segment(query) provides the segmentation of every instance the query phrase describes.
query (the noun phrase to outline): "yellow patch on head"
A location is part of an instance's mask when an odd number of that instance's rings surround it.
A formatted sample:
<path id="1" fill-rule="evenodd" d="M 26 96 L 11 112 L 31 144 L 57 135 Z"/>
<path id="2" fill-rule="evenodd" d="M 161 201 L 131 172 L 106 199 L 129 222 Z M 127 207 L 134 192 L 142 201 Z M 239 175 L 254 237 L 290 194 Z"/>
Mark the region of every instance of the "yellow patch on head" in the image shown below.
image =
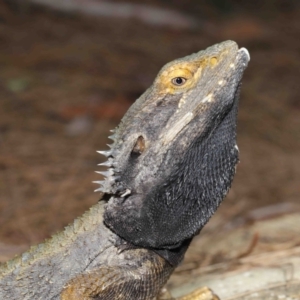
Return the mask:
<path id="1" fill-rule="evenodd" d="M 157 80 L 157 82 L 161 91 L 172 94 L 179 92 L 183 90 L 187 90 L 193 87 L 201 74 L 202 67 L 198 63 L 194 63 L 179 63 L 170 67 L 166 70 L 163 71 Z"/>
<path id="2" fill-rule="evenodd" d="M 211 57 L 209 63 L 210 61 L 210 65 L 213 67 L 217 64 L 218 60 L 216 57 Z"/>
<path id="3" fill-rule="evenodd" d="M 166 93 L 173 94 L 191 89 L 195 86 L 201 76 L 202 70 L 207 67 L 213 68 L 217 65 L 219 61 L 219 57 L 212 56 L 214 57 L 205 57 L 198 61 L 186 62 L 181 63 L 179 62 L 171 66 L 163 71 L 157 79 L 157 84 L 159 89 L 162 93 Z"/>

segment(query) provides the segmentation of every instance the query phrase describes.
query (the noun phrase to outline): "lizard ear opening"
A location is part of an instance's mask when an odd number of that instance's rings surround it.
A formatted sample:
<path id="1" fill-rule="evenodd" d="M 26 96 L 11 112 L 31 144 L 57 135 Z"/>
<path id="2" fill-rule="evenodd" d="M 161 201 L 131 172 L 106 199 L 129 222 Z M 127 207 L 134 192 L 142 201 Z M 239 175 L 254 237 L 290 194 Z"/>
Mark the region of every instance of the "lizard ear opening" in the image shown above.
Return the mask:
<path id="1" fill-rule="evenodd" d="M 140 156 L 144 151 L 145 149 L 145 140 L 143 136 L 139 136 L 132 150 L 131 155 L 131 156 L 136 157 Z"/>

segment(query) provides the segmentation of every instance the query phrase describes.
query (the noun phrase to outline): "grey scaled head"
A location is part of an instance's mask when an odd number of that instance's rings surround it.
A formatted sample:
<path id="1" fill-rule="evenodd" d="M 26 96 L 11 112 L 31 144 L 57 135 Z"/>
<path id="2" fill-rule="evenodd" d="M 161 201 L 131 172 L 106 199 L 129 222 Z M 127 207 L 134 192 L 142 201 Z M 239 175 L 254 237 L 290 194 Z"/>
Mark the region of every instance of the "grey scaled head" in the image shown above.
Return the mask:
<path id="1" fill-rule="evenodd" d="M 192 237 L 200 230 L 217 208 L 230 187 L 238 160 L 238 151 L 236 145 L 236 122 L 239 88 L 242 76 L 249 60 L 249 53 L 243 48 L 239 50 L 235 42 L 226 41 L 189 56 L 174 61 L 164 66 L 149 89 L 134 103 L 123 118 L 113 137 L 115 141 L 107 155 L 111 168 L 101 190 L 111 196 L 104 215 L 105 223 L 122 238 L 138 246 L 163 249 L 170 249 L 178 247 L 185 240 Z"/>

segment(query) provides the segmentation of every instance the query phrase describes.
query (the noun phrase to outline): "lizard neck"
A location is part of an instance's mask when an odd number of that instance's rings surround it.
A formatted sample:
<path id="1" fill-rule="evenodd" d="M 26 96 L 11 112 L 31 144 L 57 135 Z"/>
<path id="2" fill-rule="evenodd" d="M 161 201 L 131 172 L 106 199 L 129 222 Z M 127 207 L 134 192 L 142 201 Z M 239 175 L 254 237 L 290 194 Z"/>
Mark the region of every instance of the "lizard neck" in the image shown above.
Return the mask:
<path id="1" fill-rule="evenodd" d="M 174 269 L 167 261 L 153 251 L 141 248 L 137 248 L 120 252 L 115 245 L 118 237 L 103 224 L 103 215 L 104 201 L 101 201 L 67 227 L 60 233 L 55 235 L 44 243 L 33 247 L 27 252 L 0 267 L 0 299 L 24 300 L 35 299 L 49 299 L 53 300 L 64 299 L 74 299 L 72 292 L 81 291 L 81 285 L 85 283 L 96 288 L 84 299 L 94 299 L 94 295 L 108 293 L 107 299 L 112 299 L 111 295 L 118 296 L 120 292 L 116 287 L 116 282 L 107 278 L 108 274 L 112 276 L 121 284 L 128 285 L 127 292 L 131 291 L 131 280 L 136 280 L 139 294 L 145 295 L 145 299 L 152 299 L 166 282 Z"/>

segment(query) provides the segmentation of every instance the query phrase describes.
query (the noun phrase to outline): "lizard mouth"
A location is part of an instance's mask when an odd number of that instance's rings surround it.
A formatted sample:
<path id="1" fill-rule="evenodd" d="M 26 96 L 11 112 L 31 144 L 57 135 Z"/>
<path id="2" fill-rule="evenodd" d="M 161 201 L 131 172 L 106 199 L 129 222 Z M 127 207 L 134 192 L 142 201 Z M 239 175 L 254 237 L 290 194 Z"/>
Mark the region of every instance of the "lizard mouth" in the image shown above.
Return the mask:
<path id="1" fill-rule="evenodd" d="M 250 60 L 250 55 L 247 49 L 245 48 L 240 48 L 238 51 L 238 59 L 241 59 L 243 64 L 244 64 L 244 66 L 245 68 Z"/>

